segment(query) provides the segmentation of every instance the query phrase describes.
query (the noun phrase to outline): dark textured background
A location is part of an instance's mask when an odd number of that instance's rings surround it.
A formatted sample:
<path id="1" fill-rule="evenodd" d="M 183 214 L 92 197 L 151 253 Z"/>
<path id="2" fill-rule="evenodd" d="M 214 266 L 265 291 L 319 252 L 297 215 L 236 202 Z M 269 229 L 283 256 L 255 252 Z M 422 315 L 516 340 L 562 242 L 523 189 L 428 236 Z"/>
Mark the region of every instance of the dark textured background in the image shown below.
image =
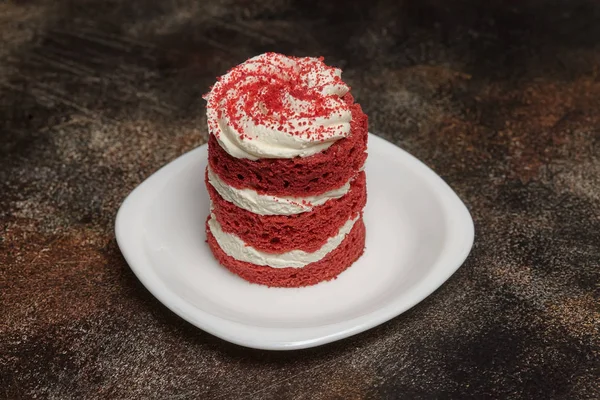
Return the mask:
<path id="1" fill-rule="evenodd" d="M 600 399 L 600 283 L 600 3 L 593 1 L 332 1 L 149 1 L 0 1 L 0 308 L 0 396 L 8 398 L 163 398 L 234 399 L 485 398 Z M 371 331 L 334 344 L 305 351 L 273 353 L 244 349 L 216 339 L 176 317 L 149 294 L 133 275 L 120 254 L 113 235 L 114 216 L 122 199 L 140 182 L 165 163 L 205 141 L 207 132 L 201 94 L 228 68 L 267 49 L 297 55 L 324 55 L 327 62 L 342 67 L 346 81 L 370 118 L 371 130 L 416 155 L 444 177 L 469 206 L 476 224 L 476 244 L 466 263 L 440 290 L 412 310 Z"/>

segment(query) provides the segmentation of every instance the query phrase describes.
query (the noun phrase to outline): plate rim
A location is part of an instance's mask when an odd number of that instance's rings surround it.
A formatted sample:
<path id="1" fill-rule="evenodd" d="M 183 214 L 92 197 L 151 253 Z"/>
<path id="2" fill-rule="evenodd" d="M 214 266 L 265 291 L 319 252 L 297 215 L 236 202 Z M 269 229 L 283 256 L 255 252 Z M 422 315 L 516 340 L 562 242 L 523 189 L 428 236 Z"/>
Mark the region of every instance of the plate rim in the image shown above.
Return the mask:
<path id="1" fill-rule="evenodd" d="M 372 312 L 353 318 L 329 324 L 304 328 L 282 328 L 260 327 L 226 319 L 212 314 L 189 303 L 166 286 L 150 265 L 150 261 L 142 243 L 137 246 L 135 241 L 142 241 L 143 234 L 136 238 L 130 236 L 132 222 L 139 221 L 149 202 L 146 192 L 151 191 L 165 176 L 175 175 L 187 165 L 187 161 L 206 148 L 205 144 L 187 152 L 157 170 L 131 191 L 122 203 L 117 213 L 115 223 L 115 234 L 118 245 L 127 263 L 138 279 L 154 297 L 173 312 L 188 322 L 208 333 L 235 344 L 247 347 L 265 350 L 289 350 L 309 348 L 340 340 L 365 331 L 397 317 L 428 297 L 443 285 L 462 265 L 471 251 L 474 241 L 474 225 L 473 220 L 465 204 L 443 179 L 424 163 L 406 151 L 381 137 L 369 133 L 370 143 L 380 141 L 394 151 L 399 151 L 410 163 L 410 169 L 417 168 L 429 179 L 428 186 L 442 199 L 441 204 L 444 209 L 443 215 L 447 218 L 449 209 L 457 217 L 453 228 L 463 232 L 460 245 L 454 252 L 453 259 L 449 260 L 440 257 L 434 264 L 440 264 L 442 260 L 446 266 L 439 271 L 439 267 L 431 269 L 437 272 L 435 276 L 420 280 L 410 288 L 413 292 L 409 301 L 395 297 L 382 307 Z M 297 336 L 296 339 L 281 340 L 281 336 Z M 447 249 L 448 244 L 444 244 L 443 249 Z"/>

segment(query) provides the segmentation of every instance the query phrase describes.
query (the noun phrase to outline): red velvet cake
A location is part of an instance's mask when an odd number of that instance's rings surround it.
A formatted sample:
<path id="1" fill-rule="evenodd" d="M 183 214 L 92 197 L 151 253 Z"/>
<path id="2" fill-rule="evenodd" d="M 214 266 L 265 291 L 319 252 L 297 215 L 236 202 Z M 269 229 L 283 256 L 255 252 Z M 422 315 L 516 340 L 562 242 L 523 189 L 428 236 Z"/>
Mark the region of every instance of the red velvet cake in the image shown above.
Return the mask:
<path id="1" fill-rule="evenodd" d="M 325 65 L 322 58 L 296 58 L 274 53 L 266 53 L 242 63 L 221 77 L 206 96 L 209 133 L 209 160 L 205 178 L 211 201 L 211 214 L 206 223 L 207 242 L 217 260 L 232 272 L 251 282 L 276 287 L 299 287 L 333 279 L 356 261 L 364 252 L 365 234 L 362 212 L 366 202 L 366 178 L 362 168 L 367 156 L 367 118 L 349 92 L 350 88 L 341 80 L 341 70 Z"/>

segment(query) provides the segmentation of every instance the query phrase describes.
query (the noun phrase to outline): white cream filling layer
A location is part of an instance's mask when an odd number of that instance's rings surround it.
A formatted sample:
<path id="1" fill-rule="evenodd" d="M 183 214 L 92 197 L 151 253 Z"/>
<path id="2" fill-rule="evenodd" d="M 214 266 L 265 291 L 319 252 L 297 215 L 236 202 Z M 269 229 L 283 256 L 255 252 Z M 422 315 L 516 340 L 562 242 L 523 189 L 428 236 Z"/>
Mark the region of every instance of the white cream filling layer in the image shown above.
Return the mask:
<path id="1" fill-rule="evenodd" d="M 256 191 L 251 189 L 238 189 L 231 186 L 222 181 L 208 165 L 207 169 L 209 182 L 215 189 L 223 199 L 234 204 L 238 207 L 260 215 L 292 215 L 312 211 L 314 207 L 319 206 L 325 203 L 329 200 L 339 198 L 345 195 L 350 189 L 350 181 L 338 188 L 319 195 L 304 197 L 280 197 L 260 194 Z"/>
<path id="2" fill-rule="evenodd" d="M 349 220 L 343 225 L 335 236 L 329 238 L 325 244 L 317 251 L 310 253 L 300 250 L 293 250 L 288 252 L 277 254 L 265 253 L 245 244 L 244 241 L 237 236 L 223 231 L 215 216 L 211 212 L 211 217 L 208 222 L 209 229 L 222 250 L 228 255 L 237 260 L 263 266 L 267 266 L 275 268 L 283 268 L 288 267 L 301 268 L 311 263 L 316 262 L 322 259 L 329 253 L 338 247 L 353 227 L 359 216 Z"/>

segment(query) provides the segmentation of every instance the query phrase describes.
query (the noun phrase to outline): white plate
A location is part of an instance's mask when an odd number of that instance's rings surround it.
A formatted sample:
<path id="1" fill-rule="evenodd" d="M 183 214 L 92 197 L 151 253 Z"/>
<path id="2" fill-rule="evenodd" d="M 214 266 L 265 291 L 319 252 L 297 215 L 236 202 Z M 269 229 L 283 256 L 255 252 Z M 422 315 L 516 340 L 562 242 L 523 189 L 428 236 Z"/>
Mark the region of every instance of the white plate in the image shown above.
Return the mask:
<path id="1" fill-rule="evenodd" d="M 204 185 L 204 171 L 207 161 L 207 146 L 202 146 L 182 156 L 159 170 L 133 191 L 122 204 L 116 219 L 116 236 L 121 251 L 136 275 L 152 294 L 175 313 L 203 330 L 228 341 L 248 347 L 276 350 L 308 348 L 348 337 L 392 319 L 415 305 L 441 286 L 461 265 L 470 251 L 474 237 L 473 223 L 467 208 L 445 182 L 421 162 L 403 150 L 376 136 L 369 135 L 369 158 L 366 164 L 368 199 L 364 217 L 367 230 L 366 251 L 358 261 L 335 280 L 304 288 L 272 288 L 248 283 L 219 265 L 213 257 L 205 241 L 204 225 L 209 211 L 209 200 Z"/>

